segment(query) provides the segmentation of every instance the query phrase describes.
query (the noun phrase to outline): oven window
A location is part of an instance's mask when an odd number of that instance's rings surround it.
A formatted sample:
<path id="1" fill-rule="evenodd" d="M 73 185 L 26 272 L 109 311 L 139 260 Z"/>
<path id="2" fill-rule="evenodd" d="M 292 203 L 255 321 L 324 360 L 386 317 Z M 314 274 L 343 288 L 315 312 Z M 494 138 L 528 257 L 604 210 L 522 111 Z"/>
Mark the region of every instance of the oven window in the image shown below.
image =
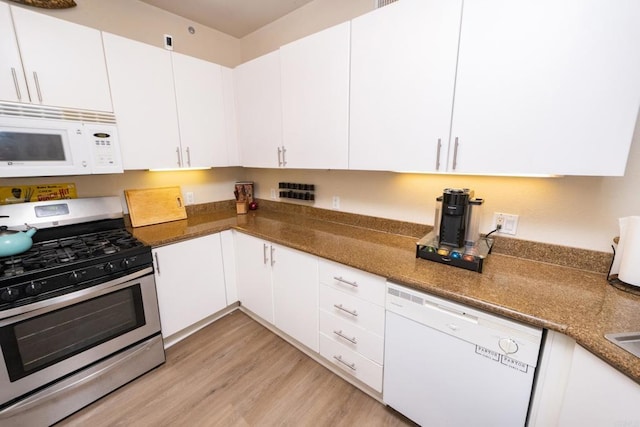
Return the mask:
<path id="1" fill-rule="evenodd" d="M 3 327 L 0 331 L 0 342 L 11 382 L 15 381 L 67 358 L 124 334 L 145 324 L 144 311 L 140 286 L 135 285 L 130 287 L 26 320 L 21 322 Z"/>
<path id="2" fill-rule="evenodd" d="M 47 134 L 31 133 L 9 132 L 2 131 L 0 134 L 0 161 L 30 162 L 31 161 L 65 161 L 64 142 L 61 134 Z"/>

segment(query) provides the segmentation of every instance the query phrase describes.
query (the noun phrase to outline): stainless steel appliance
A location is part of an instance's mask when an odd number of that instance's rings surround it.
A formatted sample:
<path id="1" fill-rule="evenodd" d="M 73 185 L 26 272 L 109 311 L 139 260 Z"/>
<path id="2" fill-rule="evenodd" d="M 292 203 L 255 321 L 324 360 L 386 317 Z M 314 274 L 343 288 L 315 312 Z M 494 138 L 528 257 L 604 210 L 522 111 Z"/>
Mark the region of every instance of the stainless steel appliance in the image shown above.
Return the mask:
<path id="1" fill-rule="evenodd" d="M 542 337 L 542 330 L 496 316 L 389 282 L 387 286 L 386 305 L 384 392 L 383 401 L 422 426 L 525 426 Z"/>
<path id="2" fill-rule="evenodd" d="M 138 241 L 125 229 L 121 204 L 118 197 L 108 197 L 27 203 L 0 207 L 0 215 L 10 216 L 4 222 L 11 228 L 18 228 L 18 224 L 26 222 L 40 230 L 33 236 L 33 247 L 21 254 L 0 258 L 0 426 L 49 425 L 65 417 L 115 389 L 159 365 L 165 361 L 152 263 L 151 248 Z"/>
<path id="3" fill-rule="evenodd" d="M 479 230 L 481 211 L 484 200 L 479 198 L 474 198 L 474 191 L 467 189 L 445 189 L 442 196 L 436 198 L 436 209 L 434 223 L 434 230 L 425 236 L 417 242 L 416 257 L 422 258 L 463 268 L 481 273 L 484 260 L 490 252 L 493 244 L 493 239 L 481 236 Z"/>

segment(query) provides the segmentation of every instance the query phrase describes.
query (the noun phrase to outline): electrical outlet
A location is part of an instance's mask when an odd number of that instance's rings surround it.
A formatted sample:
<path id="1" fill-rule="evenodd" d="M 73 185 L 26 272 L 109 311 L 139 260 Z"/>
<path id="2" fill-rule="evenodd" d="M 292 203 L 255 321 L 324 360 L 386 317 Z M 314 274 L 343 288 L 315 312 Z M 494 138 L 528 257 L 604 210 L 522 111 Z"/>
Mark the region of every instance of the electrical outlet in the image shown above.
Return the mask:
<path id="1" fill-rule="evenodd" d="M 194 204 L 195 200 L 194 197 L 194 193 L 192 192 L 186 192 L 186 205 L 190 205 Z"/>
<path id="2" fill-rule="evenodd" d="M 519 215 L 503 213 L 495 212 L 494 215 L 494 229 L 499 227 L 501 228 L 496 232 L 502 234 L 516 235 L 517 228 L 519 217 Z"/>
<path id="3" fill-rule="evenodd" d="M 335 209 L 340 209 L 340 197 L 338 196 L 333 196 L 332 201 L 332 208 Z"/>
<path id="4" fill-rule="evenodd" d="M 274 200 L 276 199 L 276 190 L 272 188 L 271 190 L 270 188 L 270 198 Z"/>

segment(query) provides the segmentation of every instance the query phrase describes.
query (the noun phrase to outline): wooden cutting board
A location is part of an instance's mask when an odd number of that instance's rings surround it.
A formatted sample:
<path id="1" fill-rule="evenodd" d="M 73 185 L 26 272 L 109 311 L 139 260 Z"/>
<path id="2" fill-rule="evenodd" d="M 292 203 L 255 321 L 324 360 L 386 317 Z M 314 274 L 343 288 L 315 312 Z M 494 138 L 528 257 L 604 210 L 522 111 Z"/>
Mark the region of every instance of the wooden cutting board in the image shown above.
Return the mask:
<path id="1" fill-rule="evenodd" d="M 125 195 L 131 220 L 132 226 L 136 227 L 173 221 L 187 218 L 180 187 L 168 187 L 151 189 L 133 190 L 125 190 Z"/>

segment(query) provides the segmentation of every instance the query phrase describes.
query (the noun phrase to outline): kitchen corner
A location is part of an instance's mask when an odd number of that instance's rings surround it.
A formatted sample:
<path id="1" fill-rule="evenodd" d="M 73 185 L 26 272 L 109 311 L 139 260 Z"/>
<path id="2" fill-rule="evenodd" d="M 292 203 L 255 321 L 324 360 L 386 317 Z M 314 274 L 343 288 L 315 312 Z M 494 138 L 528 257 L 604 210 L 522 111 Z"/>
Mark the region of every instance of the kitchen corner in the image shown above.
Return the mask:
<path id="1" fill-rule="evenodd" d="M 606 282 L 606 267 L 611 259 L 609 254 L 548 245 L 548 252 L 554 257 L 561 252 L 564 259 L 572 254 L 588 261 L 579 268 L 558 265 L 542 258 L 540 244 L 509 239 L 505 243 L 498 242 L 482 274 L 450 267 L 415 258 L 416 239 L 431 228 L 426 226 L 262 200 L 258 200 L 261 209 L 236 216 L 234 200 L 187 207 L 188 219 L 132 229 L 135 237 L 152 246 L 160 246 L 231 229 L 378 275 L 426 292 L 525 323 L 565 334 L 634 381 L 640 384 L 640 360 L 603 338 L 606 333 L 634 330 L 640 322 L 640 313 L 637 309 L 640 297 L 614 288 Z M 530 255 L 533 261 L 516 255 Z"/>

